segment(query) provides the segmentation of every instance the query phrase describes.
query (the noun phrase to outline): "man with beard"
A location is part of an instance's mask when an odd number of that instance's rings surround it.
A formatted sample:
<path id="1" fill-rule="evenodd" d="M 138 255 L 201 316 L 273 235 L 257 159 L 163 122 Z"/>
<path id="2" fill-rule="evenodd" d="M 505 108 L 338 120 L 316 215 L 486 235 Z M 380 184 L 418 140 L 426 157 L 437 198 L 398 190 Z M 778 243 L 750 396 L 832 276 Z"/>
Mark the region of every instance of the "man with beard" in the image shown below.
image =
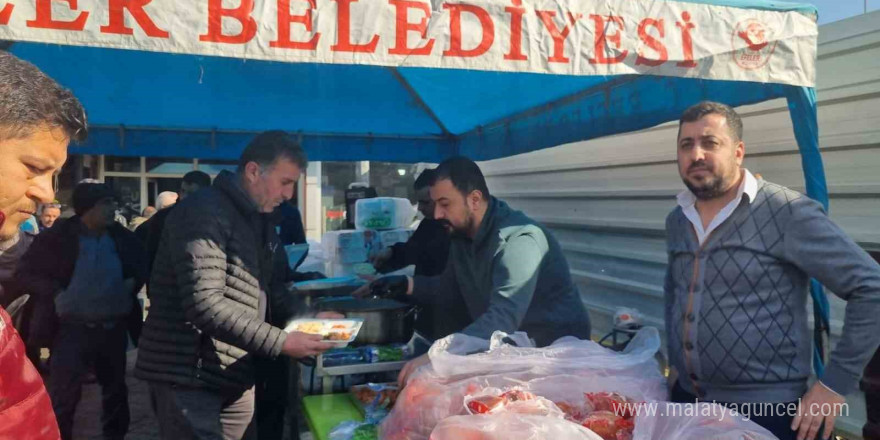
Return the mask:
<path id="1" fill-rule="evenodd" d="M 410 265 L 415 265 L 415 276 L 438 276 L 445 270 L 449 252 L 450 236 L 446 228 L 448 222 L 434 219 L 435 206 L 430 193 L 430 187 L 434 174 L 434 169 L 425 169 L 414 182 L 418 209 L 424 217 L 408 242 L 395 244 L 372 256 L 371 261 L 380 273 L 386 273 L 398 270 Z M 423 307 L 416 319 L 414 325 L 416 331 L 424 340 L 420 339 L 414 350 L 416 354 L 424 354 L 432 342 L 461 330 L 471 322 L 463 300 L 460 296 L 447 298 L 445 304 L 436 304 L 431 307 Z"/>
<path id="2" fill-rule="evenodd" d="M 526 332 L 540 346 L 546 346 L 565 335 L 586 339 L 590 337 L 590 321 L 579 292 L 571 279 L 568 263 L 558 243 L 551 233 L 521 212 L 513 210 L 504 202 L 490 195 L 484 177 L 476 163 L 464 157 L 455 157 L 442 162 L 436 170 L 430 189 L 431 198 L 435 204 L 434 218 L 443 222 L 452 236 L 446 268 L 439 276 L 391 276 L 378 279 L 370 285 L 370 291 L 398 299 L 427 304 L 443 304 L 451 298 L 462 297 L 472 321 L 461 333 L 487 339 L 496 331 L 511 333 L 520 330 Z M 409 363 L 400 374 L 400 383 L 405 383 L 410 372 L 429 362 L 427 354 Z"/>
<path id="3" fill-rule="evenodd" d="M 880 340 L 880 266 L 829 219 L 820 204 L 795 191 L 755 178 L 742 164 L 745 153 L 741 119 L 731 107 L 719 103 L 702 102 L 686 110 L 680 120 L 677 150 L 678 170 L 687 189 L 678 196 L 678 207 L 668 216 L 666 225 L 669 262 L 664 289 L 668 352 L 673 370 L 671 400 L 678 402 L 713 401 L 736 407 L 741 414 L 760 414 L 751 418 L 781 439 L 814 439 L 824 421 L 823 439 L 829 437 L 846 395 L 856 389 L 860 375 Z M 844 331 L 821 377 L 807 391 L 812 351 L 806 311 L 810 276 L 814 277 L 847 302 Z"/>

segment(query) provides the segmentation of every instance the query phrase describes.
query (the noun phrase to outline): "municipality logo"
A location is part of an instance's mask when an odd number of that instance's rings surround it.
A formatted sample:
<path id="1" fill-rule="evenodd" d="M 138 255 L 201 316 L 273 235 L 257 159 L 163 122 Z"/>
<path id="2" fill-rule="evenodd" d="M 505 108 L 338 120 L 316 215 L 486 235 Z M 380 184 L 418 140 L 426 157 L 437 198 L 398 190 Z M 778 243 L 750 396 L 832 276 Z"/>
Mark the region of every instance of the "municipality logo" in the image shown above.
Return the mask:
<path id="1" fill-rule="evenodd" d="M 776 49 L 777 42 L 773 34 L 773 30 L 768 27 L 763 23 L 755 19 L 749 19 L 737 24 L 732 35 L 732 44 L 734 60 L 739 67 L 748 70 L 753 70 L 761 68 L 765 66 Z"/>

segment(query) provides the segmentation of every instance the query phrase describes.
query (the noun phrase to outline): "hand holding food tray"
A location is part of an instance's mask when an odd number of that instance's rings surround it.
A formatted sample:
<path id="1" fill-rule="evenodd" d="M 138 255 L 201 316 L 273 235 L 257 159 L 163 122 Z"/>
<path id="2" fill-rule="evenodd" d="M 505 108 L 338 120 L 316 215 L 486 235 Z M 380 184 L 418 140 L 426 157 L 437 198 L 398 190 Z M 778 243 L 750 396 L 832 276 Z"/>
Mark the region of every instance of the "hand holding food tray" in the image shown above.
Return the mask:
<path id="1" fill-rule="evenodd" d="M 309 334 L 321 335 L 324 341 L 340 348 L 348 346 L 356 337 L 363 323 L 363 319 L 298 319 L 291 322 L 285 327 L 285 331 L 291 332 L 296 331 Z"/>

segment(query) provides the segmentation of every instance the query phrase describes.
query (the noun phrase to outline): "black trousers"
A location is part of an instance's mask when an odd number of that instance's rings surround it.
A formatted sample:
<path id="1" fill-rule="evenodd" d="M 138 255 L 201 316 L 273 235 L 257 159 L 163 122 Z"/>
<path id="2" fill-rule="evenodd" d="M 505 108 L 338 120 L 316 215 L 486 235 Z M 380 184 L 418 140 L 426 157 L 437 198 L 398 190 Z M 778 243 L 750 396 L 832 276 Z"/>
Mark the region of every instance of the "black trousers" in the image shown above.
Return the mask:
<path id="1" fill-rule="evenodd" d="M 864 375 L 861 381 L 861 388 L 864 392 L 866 406 L 867 418 L 866 423 L 863 428 L 862 435 L 865 440 L 880 440 L 880 349 L 874 355 L 864 371 Z"/>
<path id="2" fill-rule="evenodd" d="M 255 400 L 255 418 L 257 422 L 257 440 L 281 440 L 285 438 L 299 439 L 298 409 L 299 403 L 299 378 L 300 370 L 297 364 L 287 357 L 283 355 L 273 360 L 257 357 L 255 364 L 256 369 Z M 289 437 L 284 436 L 285 421 L 289 424 L 291 433 Z"/>
<path id="3" fill-rule="evenodd" d="M 796 440 L 797 436 L 797 431 L 791 431 L 791 424 L 793 420 L 793 416 L 783 415 L 765 415 L 761 416 L 752 416 L 750 420 L 763 427 L 775 435 L 780 440 Z M 671 395 L 670 401 L 680 403 L 692 403 L 698 401 L 698 397 L 684 390 L 676 380 Z M 732 402 L 713 402 L 725 406 L 733 404 Z M 743 404 L 737 404 L 739 407 Z"/>
<path id="4" fill-rule="evenodd" d="M 62 322 L 52 347 L 52 356 L 53 360 L 50 364 L 49 391 L 61 434 L 62 440 L 72 440 L 74 416 L 81 397 L 84 380 L 92 365 L 102 392 L 102 429 L 103 437 L 108 440 L 123 439 L 128 430 L 130 419 L 128 399 L 128 390 L 125 382 L 127 338 L 127 329 L 123 321 L 112 325 L 89 325 Z"/>

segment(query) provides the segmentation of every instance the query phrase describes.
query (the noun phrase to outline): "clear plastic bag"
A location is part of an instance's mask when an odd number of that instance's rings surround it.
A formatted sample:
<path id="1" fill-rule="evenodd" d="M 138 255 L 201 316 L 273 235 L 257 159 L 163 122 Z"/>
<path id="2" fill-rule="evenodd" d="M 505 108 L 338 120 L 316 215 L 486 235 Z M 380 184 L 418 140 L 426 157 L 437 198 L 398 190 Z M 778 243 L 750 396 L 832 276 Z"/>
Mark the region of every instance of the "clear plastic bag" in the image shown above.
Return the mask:
<path id="1" fill-rule="evenodd" d="M 635 429 L 633 433 L 633 440 L 664 440 L 668 439 L 685 440 L 774 440 L 778 439 L 771 432 L 720 405 L 712 403 L 686 404 L 674 404 L 666 402 L 652 402 L 660 406 L 655 414 L 640 414 L 636 416 Z"/>
<path id="2" fill-rule="evenodd" d="M 638 335 L 627 351 L 623 353 L 613 352 L 593 342 L 564 337 L 547 348 L 517 347 L 501 341 L 508 335 L 496 334 L 490 342 L 458 334 L 435 344 L 431 349 L 432 364 L 416 371 L 402 392 L 394 408 L 379 428 L 383 439 L 392 440 L 426 440 L 435 426 L 448 417 L 468 414 L 467 405 L 475 397 L 516 390 L 530 393 L 551 402 L 561 411 L 560 404 L 573 412 L 582 409 L 584 413 L 588 412 L 585 393 L 616 392 L 636 401 L 662 400 L 667 396 L 665 381 L 653 356 L 659 347 L 659 335 L 655 329 L 648 329 Z M 539 414 L 555 414 L 553 407 L 542 411 L 534 402 L 523 404 L 524 412 L 535 411 Z M 523 334 L 514 334 L 511 338 L 519 344 L 527 344 L 528 338 Z M 479 349 L 490 351 L 467 356 L 462 354 Z"/>
<path id="3" fill-rule="evenodd" d="M 547 416 L 557 418 L 565 418 L 565 413 L 549 400 L 526 391 L 519 387 L 505 391 L 494 387 L 490 387 L 473 394 L 466 395 L 463 402 L 467 413 L 471 415 L 494 414 L 501 412 L 532 415 Z"/>
<path id="4" fill-rule="evenodd" d="M 652 327 L 646 327 L 639 331 L 623 352 L 612 351 L 592 341 L 568 337 L 561 338 L 548 347 L 538 348 L 526 345 L 528 340 L 524 333 L 519 332 L 512 335 L 496 332 L 488 343 L 484 340 L 461 334 L 455 334 L 436 342 L 430 349 L 431 369 L 441 377 L 472 376 L 489 373 L 524 371 L 544 368 L 562 373 L 583 370 L 624 371 L 642 367 L 647 363 L 654 362 L 654 356 L 660 348 L 660 338 L 658 330 Z M 506 339 L 517 342 L 517 346 L 502 342 Z"/>
<path id="5" fill-rule="evenodd" d="M 501 413 L 489 415 L 471 415 L 451 417 L 446 419 L 439 423 L 430 435 L 430 440 L 603 440 L 599 436 L 587 429 L 564 419 L 543 416 L 525 415 L 513 413 Z"/>

